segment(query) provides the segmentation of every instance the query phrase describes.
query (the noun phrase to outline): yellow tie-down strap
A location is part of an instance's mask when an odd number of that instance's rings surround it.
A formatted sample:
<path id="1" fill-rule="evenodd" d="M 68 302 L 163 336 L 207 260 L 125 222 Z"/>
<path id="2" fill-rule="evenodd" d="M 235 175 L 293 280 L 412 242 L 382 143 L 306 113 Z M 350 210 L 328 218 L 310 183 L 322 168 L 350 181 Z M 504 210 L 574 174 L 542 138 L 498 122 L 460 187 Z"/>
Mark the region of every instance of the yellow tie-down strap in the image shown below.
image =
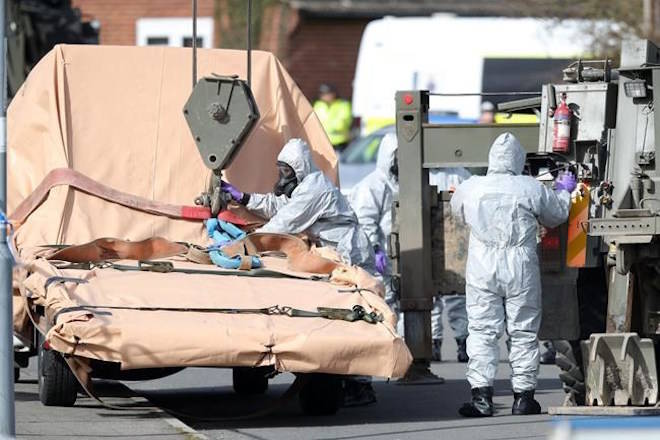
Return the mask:
<path id="1" fill-rule="evenodd" d="M 587 229 L 590 200 L 590 188 L 587 184 L 580 183 L 577 189 L 573 194 L 572 201 L 569 213 L 568 228 L 567 250 L 566 255 L 566 266 L 574 268 L 581 268 L 585 266 L 586 260 Z"/>

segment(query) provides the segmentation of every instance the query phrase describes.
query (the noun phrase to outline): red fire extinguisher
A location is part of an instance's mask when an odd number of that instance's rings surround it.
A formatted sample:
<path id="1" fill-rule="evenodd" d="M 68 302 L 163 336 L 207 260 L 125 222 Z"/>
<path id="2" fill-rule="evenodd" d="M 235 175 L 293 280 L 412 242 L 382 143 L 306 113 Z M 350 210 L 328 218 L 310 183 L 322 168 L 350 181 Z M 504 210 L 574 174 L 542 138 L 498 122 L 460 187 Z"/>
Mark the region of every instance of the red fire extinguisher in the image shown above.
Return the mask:
<path id="1" fill-rule="evenodd" d="M 558 153 L 568 153 L 570 148 L 570 135 L 571 127 L 572 111 L 566 103 L 566 93 L 562 93 L 560 105 L 556 109 L 554 113 L 553 140 L 553 152 Z"/>

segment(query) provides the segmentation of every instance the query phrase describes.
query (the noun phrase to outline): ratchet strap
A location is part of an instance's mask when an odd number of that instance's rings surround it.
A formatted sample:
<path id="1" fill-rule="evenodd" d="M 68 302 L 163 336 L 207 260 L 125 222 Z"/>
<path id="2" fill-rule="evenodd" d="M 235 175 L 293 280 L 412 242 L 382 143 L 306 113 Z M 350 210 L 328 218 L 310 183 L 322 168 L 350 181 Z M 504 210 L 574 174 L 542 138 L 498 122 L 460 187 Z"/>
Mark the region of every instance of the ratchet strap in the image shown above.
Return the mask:
<path id="1" fill-rule="evenodd" d="M 215 308 L 191 307 L 134 306 L 95 305 L 80 304 L 82 305 L 65 307 L 57 311 L 53 318 L 53 322 L 57 322 L 57 317 L 65 313 L 76 311 L 88 311 L 97 309 L 108 310 L 128 310 L 154 312 L 158 311 L 175 312 L 210 313 L 229 314 L 258 314 L 272 316 L 286 316 L 296 318 L 323 318 L 333 320 L 339 320 L 351 322 L 364 321 L 370 324 L 376 324 L 383 321 L 383 316 L 375 312 L 367 312 L 363 306 L 359 305 L 355 305 L 350 309 L 323 307 L 318 307 L 316 311 L 310 311 L 284 306 L 277 305 L 264 308 Z"/>
<path id="2" fill-rule="evenodd" d="M 198 206 L 175 205 L 156 201 L 117 190 L 92 179 L 75 170 L 67 168 L 57 168 L 49 172 L 39 185 L 35 189 L 16 209 L 9 217 L 15 228 L 19 227 L 28 217 L 46 198 L 52 189 L 59 186 L 68 186 L 104 200 L 146 213 L 178 219 L 193 220 L 202 220 L 211 218 L 211 213 L 209 208 Z M 217 216 L 226 221 L 243 226 L 251 225 L 257 222 L 255 218 L 244 218 L 242 210 L 240 216 L 230 210 L 224 210 Z"/>
<path id="3" fill-rule="evenodd" d="M 138 261 L 136 265 L 119 264 L 109 261 L 105 261 L 69 262 L 52 260 L 51 264 L 55 267 L 62 270 L 72 269 L 77 270 L 108 269 L 114 269 L 124 271 L 134 271 L 164 273 L 176 273 L 210 275 L 260 277 L 289 278 L 305 280 L 320 281 L 325 281 L 330 280 L 328 276 L 311 275 L 307 276 L 273 270 L 262 268 L 247 270 L 198 269 L 183 267 L 176 267 L 171 261 L 158 261 L 144 260 Z"/>

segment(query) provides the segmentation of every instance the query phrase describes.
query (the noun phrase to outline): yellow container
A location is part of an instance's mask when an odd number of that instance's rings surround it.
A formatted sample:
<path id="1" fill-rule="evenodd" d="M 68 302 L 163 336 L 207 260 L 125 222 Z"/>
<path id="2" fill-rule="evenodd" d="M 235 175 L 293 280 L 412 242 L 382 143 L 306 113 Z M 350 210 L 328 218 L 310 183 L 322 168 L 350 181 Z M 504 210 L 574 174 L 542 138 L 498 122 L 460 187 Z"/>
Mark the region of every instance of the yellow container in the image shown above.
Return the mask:
<path id="1" fill-rule="evenodd" d="M 588 185 L 580 183 L 578 187 L 578 191 L 574 192 L 569 214 L 568 227 L 568 233 L 566 257 L 566 266 L 574 268 L 580 268 L 585 266 L 586 258 L 587 228 L 589 216 L 590 194 L 590 189 Z"/>

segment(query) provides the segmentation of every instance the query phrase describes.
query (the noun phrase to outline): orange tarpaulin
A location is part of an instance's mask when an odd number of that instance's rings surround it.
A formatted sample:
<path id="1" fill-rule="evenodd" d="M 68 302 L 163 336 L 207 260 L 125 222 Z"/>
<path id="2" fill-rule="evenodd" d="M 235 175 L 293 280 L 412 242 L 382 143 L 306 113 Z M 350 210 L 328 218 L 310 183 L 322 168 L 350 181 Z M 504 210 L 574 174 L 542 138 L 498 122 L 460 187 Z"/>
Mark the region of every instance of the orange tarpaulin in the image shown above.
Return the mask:
<path id="1" fill-rule="evenodd" d="M 29 195 L 51 169 L 68 167 L 118 190 L 156 200 L 182 205 L 190 204 L 205 188 L 211 172 L 204 167 L 181 110 L 190 93 L 191 51 L 183 48 L 152 47 L 73 46 L 61 45 L 54 49 L 35 67 L 11 104 L 8 114 L 8 213 Z M 252 89 L 262 117 L 226 174 L 228 179 L 245 191 L 270 191 L 276 179 L 276 156 L 287 139 L 298 136 L 309 142 L 317 165 L 329 176 L 336 180 L 337 158 L 310 104 L 277 59 L 270 53 L 254 51 Z M 179 241 L 205 242 L 204 232 L 200 223 L 171 220 L 117 207 L 107 211 L 105 202 L 79 192 L 58 187 L 19 231 L 17 238 L 18 246 L 63 243 L 82 243 L 104 236 L 135 240 L 159 236 Z M 245 55 L 243 51 L 225 50 L 200 50 L 198 54 L 199 75 L 220 74 L 245 76 Z"/>
<path id="2" fill-rule="evenodd" d="M 22 294 L 14 304 L 43 307 L 50 322 L 47 338 L 53 348 L 80 358 L 117 362 L 125 369 L 171 366 L 240 366 L 273 365 L 281 371 L 373 375 L 395 377 L 403 375 L 411 362 L 410 352 L 394 330 L 395 318 L 382 298 L 357 284 L 275 277 L 255 277 L 126 271 L 109 268 L 82 269 L 59 269 L 51 262 L 40 257 L 46 244 L 80 244 L 104 237 L 136 241 L 158 236 L 203 245 L 208 241 L 202 222 L 178 220 L 131 209 L 65 186 L 55 187 L 44 201 L 16 231 L 15 242 L 24 262 L 14 281 Z M 30 195 L 51 169 L 71 168 L 118 191 L 170 204 L 187 205 L 206 187 L 210 172 L 204 167 L 181 110 L 190 92 L 190 50 L 158 47 L 57 46 L 36 66 L 8 109 L 8 213 Z M 226 174 L 228 179 L 245 191 L 270 191 L 276 178 L 275 158 L 286 140 L 298 136 L 309 141 L 317 166 L 336 181 L 337 158 L 309 103 L 274 55 L 255 51 L 253 61 L 253 90 L 262 118 Z M 304 317 L 165 311 L 162 307 L 259 308 L 280 305 L 314 312 L 318 306 L 349 309 L 357 304 L 385 318 L 376 324 Z M 199 50 L 199 74 L 244 74 L 245 53 L 227 50 Z M 214 266 L 185 262 L 179 257 L 172 259 L 178 267 L 214 270 Z M 67 276 L 86 280 L 80 283 L 48 283 L 52 276 Z M 270 256 L 262 258 L 266 269 L 287 263 L 285 259 Z M 16 307 L 15 329 L 25 325 L 25 308 Z"/>

